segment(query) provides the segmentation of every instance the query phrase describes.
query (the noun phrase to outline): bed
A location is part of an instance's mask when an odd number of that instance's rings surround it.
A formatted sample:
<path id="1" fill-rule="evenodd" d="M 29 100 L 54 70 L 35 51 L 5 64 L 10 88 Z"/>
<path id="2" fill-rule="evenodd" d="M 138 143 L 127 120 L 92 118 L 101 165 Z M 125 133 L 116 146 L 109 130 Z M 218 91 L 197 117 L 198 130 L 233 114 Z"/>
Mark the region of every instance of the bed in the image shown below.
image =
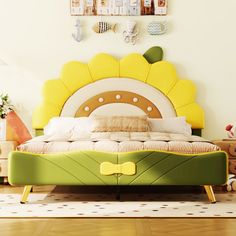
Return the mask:
<path id="1" fill-rule="evenodd" d="M 227 154 L 219 150 L 217 146 L 199 136 L 204 126 L 204 112 L 195 99 L 196 90 L 192 81 L 179 78 L 173 65 L 166 61 L 160 61 L 150 64 L 143 55 L 133 53 L 119 60 L 110 55 L 101 53 L 97 55 L 87 64 L 76 61 L 69 62 L 63 67 L 59 79 L 46 81 L 43 88 L 43 100 L 33 113 L 33 126 L 38 137 L 23 144 L 15 151 L 9 154 L 9 181 L 11 185 L 25 185 L 24 191 L 20 203 L 25 203 L 33 185 L 110 185 L 114 186 L 129 185 L 199 185 L 204 187 L 211 203 L 216 202 L 212 186 L 225 184 L 227 180 Z M 60 130 L 61 132 L 41 136 L 44 128 L 48 126 L 53 119 L 59 120 L 68 119 L 66 125 L 79 120 L 93 121 L 101 118 L 108 119 L 116 117 L 123 119 L 128 116 L 141 117 L 150 123 L 156 120 L 161 121 L 184 117 L 187 123 L 191 125 L 193 135 L 167 132 L 163 130 L 151 131 L 146 129 L 118 130 L 95 129 L 85 137 L 83 136 L 86 132 L 84 129 L 65 135 L 65 127 L 61 124 L 54 130 Z M 103 120 L 103 124 L 108 124 L 107 120 Z M 166 125 L 167 130 L 170 125 Z"/>

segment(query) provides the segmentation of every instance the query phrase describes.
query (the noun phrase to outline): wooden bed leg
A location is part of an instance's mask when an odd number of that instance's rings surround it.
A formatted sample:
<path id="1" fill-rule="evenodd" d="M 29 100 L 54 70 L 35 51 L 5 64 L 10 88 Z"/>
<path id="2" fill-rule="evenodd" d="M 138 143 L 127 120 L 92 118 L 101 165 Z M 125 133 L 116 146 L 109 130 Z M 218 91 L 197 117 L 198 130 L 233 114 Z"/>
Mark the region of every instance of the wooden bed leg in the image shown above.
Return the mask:
<path id="1" fill-rule="evenodd" d="M 211 203 L 216 203 L 216 199 L 211 185 L 204 185 L 204 188 L 207 194 L 208 198 Z"/>
<path id="2" fill-rule="evenodd" d="M 27 201 L 28 196 L 32 188 L 32 186 L 31 185 L 27 185 L 26 187 L 25 185 L 23 192 L 20 203 L 23 204 Z"/>

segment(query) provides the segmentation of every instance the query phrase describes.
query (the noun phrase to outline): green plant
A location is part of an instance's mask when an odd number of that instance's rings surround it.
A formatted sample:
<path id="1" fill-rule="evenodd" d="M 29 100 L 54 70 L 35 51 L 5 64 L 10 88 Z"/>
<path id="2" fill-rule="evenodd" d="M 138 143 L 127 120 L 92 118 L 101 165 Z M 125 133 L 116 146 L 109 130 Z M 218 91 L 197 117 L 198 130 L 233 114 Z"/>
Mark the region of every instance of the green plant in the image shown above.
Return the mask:
<path id="1" fill-rule="evenodd" d="M 13 107 L 13 106 L 10 101 L 9 98 L 8 94 L 1 94 L 0 97 L 0 117 L 1 119 L 5 119 L 7 115 L 9 112 L 14 110 Z"/>

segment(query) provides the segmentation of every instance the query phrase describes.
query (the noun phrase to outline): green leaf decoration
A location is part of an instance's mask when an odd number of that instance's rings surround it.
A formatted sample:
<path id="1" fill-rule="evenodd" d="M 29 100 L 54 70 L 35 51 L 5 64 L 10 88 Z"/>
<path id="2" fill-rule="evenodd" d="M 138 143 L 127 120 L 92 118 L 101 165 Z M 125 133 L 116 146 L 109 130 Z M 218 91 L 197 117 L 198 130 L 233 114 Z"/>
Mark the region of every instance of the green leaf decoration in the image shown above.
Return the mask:
<path id="1" fill-rule="evenodd" d="M 155 47 L 152 47 L 146 51 L 143 55 L 147 61 L 151 64 L 155 63 L 156 62 L 161 61 L 163 58 L 163 52 L 162 48 L 158 46 L 153 46 Z"/>

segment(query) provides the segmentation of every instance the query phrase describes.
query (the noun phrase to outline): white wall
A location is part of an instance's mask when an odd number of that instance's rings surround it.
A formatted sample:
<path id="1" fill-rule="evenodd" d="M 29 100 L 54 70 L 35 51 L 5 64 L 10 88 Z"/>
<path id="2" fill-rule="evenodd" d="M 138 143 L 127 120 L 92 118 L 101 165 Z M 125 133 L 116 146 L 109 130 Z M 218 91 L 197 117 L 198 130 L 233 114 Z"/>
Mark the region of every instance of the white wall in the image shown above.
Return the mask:
<path id="1" fill-rule="evenodd" d="M 124 44 L 121 33 L 126 21 L 132 17 L 103 17 L 102 19 L 112 23 L 116 22 L 120 23 L 117 34 L 111 32 L 99 35 L 94 33 L 90 28 L 102 17 L 81 17 L 84 41 L 78 43 L 72 39 L 71 35 L 74 31 L 75 17 L 71 17 L 69 11 L 69 0 L 0 0 L 0 58 L 14 66 L 15 70 L 23 70 L 19 76 L 12 75 L 7 77 L 5 72 L 0 72 L 0 92 L 8 92 L 14 102 L 21 105 L 21 114 L 25 121 L 30 125 L 31 114 L 32 110 L 40 100 L 40 88 L 45 80 L 58 77 L 62 65 L 69 60 L 80 60 L 86 62 L 97 53 L 106 52 L 118 57 L 121 57 L 131 52 L 138 52 L 143 53 L 154 44 L 163 47 L 165 54 L 165 59 L 175 64 L 179 74 L 183 78 L 189 78 L 196 83 L 198 90 L 197 99 L 206 112 L 206 127 L 204 131 L 204 137 L 211 139 L 221 138 L 226 136 L 224 129 L 225 125 L 236 120 L 236 109 L 234 108 L 236 79 L 236 29 L 234 23 L 236 19 L 236 0 L 230 0 L 169 0 L 169 13 L 167 17 L 169 24 L 169 32 L 161 37 L 151 36 L 146 33 L 146 27 L 149 22 L 159 17 L 152 16 L 133 17 L 138 23 L 140 27 L 140 40 L 135 46 Z"/>

